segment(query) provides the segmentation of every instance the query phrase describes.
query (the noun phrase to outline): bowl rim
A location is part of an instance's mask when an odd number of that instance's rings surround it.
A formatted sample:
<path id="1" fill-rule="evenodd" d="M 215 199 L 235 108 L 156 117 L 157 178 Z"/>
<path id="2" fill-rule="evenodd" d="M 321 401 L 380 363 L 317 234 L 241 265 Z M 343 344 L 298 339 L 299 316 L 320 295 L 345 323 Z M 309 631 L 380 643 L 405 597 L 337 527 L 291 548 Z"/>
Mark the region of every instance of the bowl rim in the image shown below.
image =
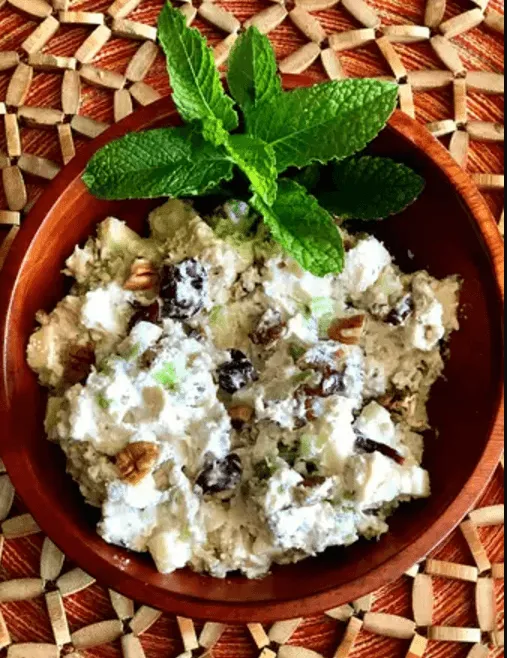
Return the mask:
<path id="1" fill-rule="evenodd" d="M 338 594 L 340 599 L 354 600 L 393 581 L 422 559 L 451 533 L 475 504 L 493 475 L 503 452 L 504 420 L 503 381 L 499 386 L 498 410 L 481 459 L 463 488 L 444 513 L 413 543 L 360 578 L 356 578 L 344 585 L 301 598 L 282 600 L 271 603 L 212 602 L 181 594 L 169 593 L 161 587 L 145 584 L 141 588 L 139 580 L 91 551 L 80 549 L 68 528 L 55 525 L 52 511 L 37 503 L 38 494 L 7 447 L 5 430 L 9 422 L 9 388 L 6 375 L 8 359 L 7 348 L 10 334 L 15 330 L 10 326 L 10 315 L 19 279 L 19 271 L 24 264 L 32 242 L 63 191 L 80 176 L 93 153 L 108 142 L 131 131 L 145 129 L 159 119 L 173 119 L 177 113 L 170 98 L 163 99 L 131 115 L 85 146 L 48 187 L 24 221 L 12 245 L 4 265 L 0 290 L 0 361 L 2 372 L 0 384 L 0 414 L 6 418 L 0 437 L 0 449 L 13 485 L 41 528 L 64 552 L 70 559 L 105 585 L 135 599 L 168 612 L 196 618 L 243 623 L 254 621 L 267 622 L 319 613 L 336 606 Z M 499 300 L 504 301 L 504 273 L 503 242 L 492 214 L 474 182 L 459 166 L 440 142 L 419 123 L 397 109 L 389 123 L 390 129 L 416 149 L 423 152 L 449 181 L 463 201 L 478 228 L 489 254 L 496 280 Z M 305 76 L 290 76 L 283 81 L 288 88 L 309 84 Z"/>

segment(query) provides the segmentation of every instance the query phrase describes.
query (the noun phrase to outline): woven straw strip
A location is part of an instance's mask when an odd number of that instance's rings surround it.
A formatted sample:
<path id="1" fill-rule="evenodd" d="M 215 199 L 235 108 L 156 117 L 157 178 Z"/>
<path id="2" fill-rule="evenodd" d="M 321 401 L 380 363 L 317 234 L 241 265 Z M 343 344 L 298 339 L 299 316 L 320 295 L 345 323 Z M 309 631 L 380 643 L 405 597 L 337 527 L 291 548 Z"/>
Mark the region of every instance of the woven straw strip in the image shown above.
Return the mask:
<path id="1" fill-rule="evenodd" d="M 129 625 L 134 635 L 139 636 L 148 631 L 151 627 L 161 616 L 161 612 L 147 606 L 142 606 L 137 612 Z"/>
<path id="2" fill-rule="evenodd" d="M 412 600 L 414 619 L 417 626 L 421 627 L 432 626 L 433 620 L 434 608 L 435 604 L 433 586 L 433 581 L 430 576 L 423 574 L 418 574 L 414 580 Z"/>
<path id="3" fill-rule="evenodd" d="M 63 597 L 74 595 L 86 589 L 95 583 L 95 579 L 90 576 L 81 569 L 77 568 L 59 577 L 56 583 L 60 592 Z"/>
<path id="4" fill-rule="evenodd" d="M 273 643 L 283 645 L 290 641 L 290 640 L 303 621 L 300 617 L 299 619 L 289 620 L 275 623 L 271 628 L 268 635 L 269 641 Z"/>
<path id="5" fill-rule="evenodd" d="M 24 643 L 10 646 L 7 653 L 7 658 L 59 658 L 59 647 L 55 645 L 39 643 Z"/>
<path id="6" fill-rule="evenodd" d="M 420 635 L 416 635 L 412 641 L 411 645 L 407 654 L 406 658 L 421 658 L 424 656 L 428 646 L 428 640 Z"/>
<path id="7" fill-rule="evenodd" d="M 200 646 L 206 649 L 212 649 L 220 640 L 226 628 L 227 627 L 223 624 L 208 622 L 204 626 L 199 638 L 199 642 Z"/>
<path id="8" fill-rule="evenodd" d="M 122 654 L 124 658 L 145 658 L 145 654 L 141 643 L 138 637 L 132 634 L 121 637 Z"/>
<path id="9" fill-rule="evenodd" d="M 81 629 L 72 634 L 72 642 L 75 648 L 80 649 L 88 649 L 115 641 L 122 636 L 123 628 L 121 621 L 117 620 L 113 620 L 96 623 Z"/>
<path id="10" fill-rule="evenodd" d="M 130 599 L 111 590 L 109 590 L 110 599 L 114 610 L 120 620 L 123 621 L 129 620 L 133 618 L 135 613 L 134 602 Z"/>
<path id="11" fill-rule="evenodd" d="M 355 617 L 352 617 L 349 622 L 344 638 L 342 642 L 335 653 L 334 658 L 348 658 L 352 652 L 357 639 L 363 627 L 363 622 Z"/>
<path id="12" fill-rule="evenodd" d="M 348 622 L 354 614 L 354 608 L 350 605 L 344 605 L 328 611 L 325 614 L 329 617 L 338 621 L 343 622 Z"/>
<path id="13" fill-rule="evenodd" d="M 286 645 L 281 647 L 278 652 L 278 658 L 323 658 L 322 655 L 312 650 L 301 647 L 294 646 L 290 646 Z"/>
<path id="14" fill-rule="evenodd" d="M 479 624 L 482 632 L 491 632 L 496 630 L 496 607 L 495 588 L 493 579 L 489 578 L 480 578 L 477 584 L 476 593 L 476 607 Z"/>
<path id="15" fill-rule="evenodd" d="M 56 581 L 62 570 L 65 559 L 64 554 L 60 550 L 49 538 L 45 538 L 41 554 L 40 567 L 40 576 L 45 581 Z"/>

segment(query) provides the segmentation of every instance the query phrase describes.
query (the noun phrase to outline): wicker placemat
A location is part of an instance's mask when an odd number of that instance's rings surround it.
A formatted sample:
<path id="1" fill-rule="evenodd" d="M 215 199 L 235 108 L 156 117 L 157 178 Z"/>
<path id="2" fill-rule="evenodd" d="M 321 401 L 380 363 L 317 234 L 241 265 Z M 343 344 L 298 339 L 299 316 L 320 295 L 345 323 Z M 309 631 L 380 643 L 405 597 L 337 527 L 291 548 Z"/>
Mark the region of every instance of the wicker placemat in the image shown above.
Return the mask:
<path id="1" fill-rule="evenodd" d="M 172 658 L 186 651 L 185 657 L 205 655 L 220 658 L 315 658 L 315 654 L 327 658 L 421 658 L 480 658 L 503 655 L 504 543 L 503 472 L 500 468 L 476 512 L 429 560 L 386 589 L 321 617 L 279 624 L 270 629 L 257 626 L 228 628 L 171 618 L 110 593 L 66 561 L 17 502 L 7 474 L 0 475 L 0 553 L 0 649 L 10 658 L 44 658 L 58 655 L 139 658 Z M 315 79 L 384 75 L 400 84 L 400 108 L 422 121 L 475 177 L 500 222 L 503 205 L 503 2 L 496 0 L 427 0 L 304 0 L 290 1 L 224 0 L 213 2 L 181 2 L 182 11 L 209 37 L 222 66 L 241 26 L 251 21 L 271 34 L 283 72 L 309 72 Z M 0 114 L 4 114 L 5 134 L 0 134 L 0 163 L 4 186 L 0 196 L 0 266 L 25 212 L 82 142 L 99 134 L 114 121 L 168 93 L 164 61 L 154 41 L 154 27 L 163 0 L 91 0 L 69 4 L 68 0 L 0 0 Z"/>

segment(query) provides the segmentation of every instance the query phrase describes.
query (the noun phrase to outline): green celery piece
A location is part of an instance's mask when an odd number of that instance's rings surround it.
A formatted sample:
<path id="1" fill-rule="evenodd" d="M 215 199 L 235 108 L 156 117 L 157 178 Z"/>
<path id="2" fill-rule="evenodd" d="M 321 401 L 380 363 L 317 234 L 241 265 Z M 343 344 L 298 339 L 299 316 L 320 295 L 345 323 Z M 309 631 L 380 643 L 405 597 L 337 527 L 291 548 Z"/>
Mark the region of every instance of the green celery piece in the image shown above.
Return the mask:
<path id="1" fill-rule="evenodd" d="M 309 195 L 303 187 L 291 180 L 283 179 L 279 181 L 278 196 L 272 208 L 268 207 L 258 196 L 253 197 L 252 204 L 263 216 L 275 240 L 305 269 L 317 276 L 323 277 L 328 274 L 342 272 L 344 264 L 344 249 L 341 235 L 330 214 L 320 206 L 315 198 Z"/>
<path id="2" fill-rule="evenodd" d="M 214 59 L 212 50 L 198 30 L 188 27 L 185 18 L 180 10 L 167 1 L 160 15 L 158 25 L 158 37 L 166 56 L 173 94 L 173 99 L 183 119 L 187 122 L 209 120 L 227 131 L 234 130 L 238 125 L 238 116 L 234 108 L 233 100 L 227 96 L 221 83 Z"/>
<path id="3" fill-rule="evenodd" d="M 280 95 L 256 108 L 249 116 L 248 128 L 250 133 L 273 146 L 277 157 L 277 169 L 281 173 L 291 166 L 302 168 L 316 161 L 324 164 L 331 160 L 348 157 L 363 149 L 385 126 L 396 106 L 398 95 L 398 85 L 374 80 L 349 79 L 341 81 L 333 81 L 308 88 L 300 88 Z"/>
<path id="4" fill-rule="evenodd" d="M 179 383 L 180 379 L 177 372 L 175 366 L 171 362 L 165 363 L 162 369 L 153 375 L 154 379 L 161 385 L 165 388 L 173 390 L 176 388 Z"/>
<path id="5" fill-rule="evenodd" d="M 97 393 L 96 399 L 98 406 L 103 410 L 108 410 L 111 404 L 111 401 L 106 398 L 103 394 L 99 393 L 98 395 Z"/>
<path id="6" fill-rule="evenodd" d="M 226 146 L 227 151 L 235 164 L 240 168 L 250 181 L 252 192 L 256 194 L 269 206 L 273 204 L 277 195 L 277 174 L 275 153 L 271 146 L 251 136 L 242 134 L 236 134 L 230 136 Z"/>
<path id="7" fill-rule="evenodd" d="M 164 128 L 138 133 L 132 133 L 107 145 L 96 153 L 89 163 L 82 179 L 95 197 L 110 200 L 148 198 L 197 196 L 215 188 L 221 181 L 233 179 L 233 166 L 224 149 L 207 142 L 191 127 Z"/>
<path id="8" fill-rule="evenodd" d="M 328 314 L 333 313 L 335 305 L 333 299 L 326 297 L 313 298 L 310 305 L 311 312 L 313 317 L 320 318 Z"/>
<path id="9" fill-rule="evenodd" d="M 317 191 L 314 193 L 324 207 L 334 214 L 346 219 L 377 220 L 403 211 L 419 197 L 425 186 L 425 180 L 408 167 L 387 158 L 363 156 L 331 164 L 331 178 L 332 190 L 328 190 L 321 194 Z"/>
<path id="10" fill-rule="evenodd" d="M 229 57 L 227 81 L 232 95 L 245 113 L 257 106 L 278 96 L 282 91 L 281 82 L 277 72 L 277 64 L 275 54 L 268 38 L 255 27 L 251 27 L 239 37 Z"/>

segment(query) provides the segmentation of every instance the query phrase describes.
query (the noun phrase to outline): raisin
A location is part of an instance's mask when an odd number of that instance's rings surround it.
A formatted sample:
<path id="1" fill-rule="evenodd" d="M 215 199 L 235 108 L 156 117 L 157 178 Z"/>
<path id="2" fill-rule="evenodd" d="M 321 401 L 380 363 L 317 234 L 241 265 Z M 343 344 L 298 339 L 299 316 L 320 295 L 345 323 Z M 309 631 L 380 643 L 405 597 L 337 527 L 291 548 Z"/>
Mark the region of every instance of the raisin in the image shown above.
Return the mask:
<path id="1" fill-rule="evenodd" d="M 306 488 L 314 488 L 320 486 L 326 482 L 326 477 L 321 476 L 317 475 L 311 475 L 303 480 L 301 483 L 302 486 Z"/>
<path id="2" fill-rule="evenodd" d="M 134 312 L 129 323 L 129 330 L 133 329 L 139 322 L 149 322 L 153 324 L 158 324 L 161 320 L 161 303 L 158 298 L 154 303 L 148 306 L 144 306 L 136 302 L 133 304 Z"/>
<path id="3" fill-rule="evenodd" d="M 204 266 L 193 258 L 182 262 L 177 265 L 165 265 L 162 271 L 160 292 L 162 299 L 162 312 L 165 317 L 182 320 L 191 318 L 198 314 L 204 306 L 208 290 L 208 274 Z"/>
<path id="4" fill-rule="evenodd" d="M 373 454 L 374 452 L 378 452 L 391 459 L 401 465 L 405 465 L 405 458 L 393 448 L 385 444 L 380 443 L 367 438 L 362 435 L 358 435 L 356 442 L 356 447 L 359 452 L 369 454 Z"/>
<path id="5" fill-rule="evenodd" d="M 225 458 L 220 460 L 215 460 L 204 469 L 197 478 L 196 484 L 202 489 L 205 494 L 211 494 L 211 495 L 233 490 L 240 484 L 242 473 L 242 465 L 240 457 L 236 453 L 232 453 Z"/>
<path id="6" fill-rule="evenodd" d="M 282 317 L 280 312 L 269 309 L 261 318 L 255 331 L 250 337 L 252 341 L 255 345 L 260 345 L 268 347 L 273 345 L 282 338 L 286 331 L 286 323 L 282 321 Z"/>
<path id="7" fill-rule="evenodd" d="M 231 361 L 223 364 L 219 367 L 218 372 L 219 386 L 228 393 L 233 394 L 246 386 L 258 378 L 255 368 L 251 362 L 244 353 L 238 350 L 231 350 Z"/>
<path id="8" fill-rule="evenodd" d="M 405 322 L 414 311 L 414 302 L 412 297 L 410 294 L 402 298 L 398 304 L 390 311 L 385 320 L 389 325 L 399 326 L 405 323 Z"/>

